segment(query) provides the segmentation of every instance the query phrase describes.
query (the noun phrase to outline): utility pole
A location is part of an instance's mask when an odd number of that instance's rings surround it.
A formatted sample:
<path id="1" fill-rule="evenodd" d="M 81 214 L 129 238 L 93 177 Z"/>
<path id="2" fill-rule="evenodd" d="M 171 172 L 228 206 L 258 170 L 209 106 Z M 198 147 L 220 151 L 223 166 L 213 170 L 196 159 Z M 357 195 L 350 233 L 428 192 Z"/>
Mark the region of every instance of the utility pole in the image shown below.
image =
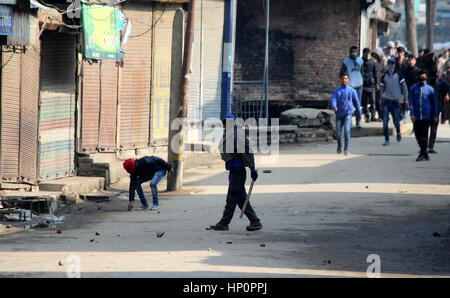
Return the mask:
<path id="1" fill-rule="evenodd" d="M 415 13 L 414 0 L 404 0 L 405 8 L 406 27 L 406 31 L 407 47 L 412 54 L 416 57 L 418 56 L 417 35 L 416 23 L 415 18 Z"/>
<path id="2" fill-rule="evenodd" d="M 436 0 L 426 0 L 426 47 L 432 51 L 433 51 L 434 45 L 433 47 L 434 41 L 434 30 L 435 16 L 436 4 Z"/>
<path id="3" fill-rule="evenodd" d="M 170 118 L 168 156 L 168 161 L 173 165 L 174 173 L 168 176 L 167 190 L 170 191 L 176 190 L 182 186 L 183 164 L 182 155 L 184 143 L 184 122 L 187 118 L 188 94 L 189 78 L 191 66 L 192 46 L 194 31 L 194 22 L 195 0 L 190 0 L 189 5 L 183 55 L 183 67 L 179 84 L 178 91 L 175 95 L 180 99 L 175 106 L 176 110 L 169 113 L 176 116 L 177 119 L 182 119 L 182 121 L 177 121 L 178 128 L 174 134 L 172 132 L 172 122 L 175 120 Z M 179 140 L 175 139 L 178 135 Z"/>

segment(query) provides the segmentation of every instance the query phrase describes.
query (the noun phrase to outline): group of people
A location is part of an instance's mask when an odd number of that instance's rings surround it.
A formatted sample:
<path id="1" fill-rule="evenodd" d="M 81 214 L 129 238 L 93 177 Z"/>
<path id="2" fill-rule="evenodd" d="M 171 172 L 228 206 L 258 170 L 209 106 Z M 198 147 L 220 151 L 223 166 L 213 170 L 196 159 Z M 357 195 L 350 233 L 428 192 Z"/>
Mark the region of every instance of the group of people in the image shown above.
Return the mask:
<path id="1" fill-rule="evenodd" d="M 384 49 L 377 48 L 372 51 L 367 48 L 363 49 L 361 59 L 358 46 L 350 46 L 349 55 L 343 62 L 339 73 L 341 86 L 334 90 L 331 100 L 331 106 L 336 114 L 337 153 L 342 153 L 342 135 L 344 135 L 344 155 L 350 155 L 350 136 L 353 114 L 356 118 L 356 127 L 361 129 L 361 121 L 363 114 L 366 122 L 375 121 L 383 121 L 384 146 L 390 146 L 389 129 L 389 115 L 391 115 L 396 131 L 396 141 L 401 142 L 400 122 L 402 119 L 407 120 L 407 110 L 413 123 L 415 136 L 420 148 L 420 153 L 416 161 L 429 160 L 429 153 L 437 153 L 434 148 L 440 115 L 442 125 L 450 119 L 450 105 L 449 98 L 450 76 L 450 48 L 438 56 L 427 49 L 419 51 L 419 58 L 406 51 L 405 47 L 400 44 L 396 46 L 394 42 L 389 41 Z"/>

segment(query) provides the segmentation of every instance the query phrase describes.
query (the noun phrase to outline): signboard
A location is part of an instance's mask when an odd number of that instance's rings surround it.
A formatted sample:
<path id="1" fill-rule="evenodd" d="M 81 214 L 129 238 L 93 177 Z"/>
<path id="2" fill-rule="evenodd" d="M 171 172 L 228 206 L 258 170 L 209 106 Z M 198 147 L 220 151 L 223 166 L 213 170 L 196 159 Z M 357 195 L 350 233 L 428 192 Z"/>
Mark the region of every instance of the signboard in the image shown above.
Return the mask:
<path id="1" fill-rule="evenodd" d="M 120 36 L 119 32 L 120 26 L 119 17 L 115 8 L 109 6 L 95 5 L 88 5 L 83 3 L 81 16 L 82 18 L 83 38 L 84 42 L 84 58 L 112 60 L 119 61 L 120 59 Z"/>
<path id="2" fill-rule="evenodd" d="M 4 5 L 0 5 L 0 35 L 12 35 L 13 33 L 13 11 L 12 6 Z"/>

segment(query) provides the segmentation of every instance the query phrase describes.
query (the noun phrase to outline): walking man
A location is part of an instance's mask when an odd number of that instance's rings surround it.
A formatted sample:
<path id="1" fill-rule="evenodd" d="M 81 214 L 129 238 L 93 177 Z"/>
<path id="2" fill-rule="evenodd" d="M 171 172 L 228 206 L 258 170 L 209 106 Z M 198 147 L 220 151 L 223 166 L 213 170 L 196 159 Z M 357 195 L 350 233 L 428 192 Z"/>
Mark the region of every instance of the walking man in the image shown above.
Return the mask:
<path id="1" fill-rule="evenodd" d="M 363 75 L 363 82 L 362 105 L 363 111 L 365 118 L 366 123 L 370 122 L 375 120 L 375 112 L 376 90 L 377 85 L 378 87 L 377 72 L 377 63 L 375 59 L 370 56 L 371 51 L 366 47 L 363 51 L 363 61 L 364 61 L 362 73 Z"/>
<path id="2" fill-rule="evenodd" d="M 345 59 L 341 67 L 340 71 L 340 75 L 347 74 L 349 79 L 349 86 L 355 89 L 357 93 L 358 97 L 359 109 L 361 104 L 363 85 L 362 69 L 364 61 L 358 55 L 359 51 L 357 46 L 351 46 L 349 52 L 350 50 L 350 56 Z M 360 117 L 356 116 L 356 127 L 361 129 L 360 121 Z"/>
<path id="3" fill-rule="evenodd" d="M 450 66 L 447 70 L 445 78 L 440 79 L 440 80 L 437 87 L 437 91 L 439 100 L 439 104 L 441 112 L 442 112 L 441 117 L 441 124 L 445 124 L 446 121 L 450 121 L 450 70 Z"/>
<path id="4" fill-rule="evenodd" d="M 375 104 L 378 115 L 377 121 L 382 121 L 382 110 L 381 93 L 381 89 L 379 84 L 383 75 L 387 70 L 387 60 L 381 48 L 375 48 L 371 54 L 374 59 L 376 60 L 377 64 L 377 80 L 378 84 L 376 87 L 376 97 Z"/>
<path id="5" fill-rule="evenodd" d="M 342 137 L 342 132 L 344 129 L 344 137 L 345 141 L 344 146 L 344 153 L 347 157 L 350 153 L 350 135 L 351 131 L 352 115 L 355 110 L 357 119 L 361 119 L 361 112 L 360 108 L 357 94 L 355 90 L 348 85 L 349 81 L 349 76 L 346 74 L 342 74 L 340 77 L 341 86 L 334 90 L 331 101 L 331 108 L 335 111 L 336 117 L 336 126 L 337 148 L 337 152 L 339 155 L 342 151 L 342 145 L 341 141 Z"/>
<path id="6" fill-rule="evenodd" d="M 382 77 L 380 84 L 381 88 L 381 92 L 383 112 L 383 128 L 385 140 L 383 146 L 387 146 L 390 145 L 389 138 L 389 130 L 388 126 L 389 120 L 389 115 L 391 113 L 397 134 L 397 141 L 401 142 L 400 121 L 400 104 L 408 100 L 408 92 L 405 80 L 400 72 L 395 71 L 395 58 L 389 58 L 388 63 L 387 72 Z"/>
<path id="7" fill-rule="evenodd" d="M 245 167 L 249 167 L 251 171 L 251 177 L 255 182 L 258 177 L 255 167 L 254 156 L 251 152 L 248 139 L 243 136 L 243 134 L 238 133 L 238 128 L 235 122 L 235 116 L 230 114 L 223 120 L 224 130 L 222 141 L 223 146 L 221 156 L 225 163 L 226 170 L 229 170 L 229 184 L 225 207 L 222 218 L 216 225 L 210 226 L 211 229 L 217 231 L 228 231 L 230 223 L 233 217 L 237 205 L 241 210 L 247 197 L 245 186 L 247 172 Z M 246 231 L 255 231 L 261 229 L 262 225 L 249 201 L 245 209 L 245 214 L 250 221 L 250 225 L 246 227 Z"/>
<path id="8" fill-rule="evenodd" d="M 414 127 L 414 131 L 417 142 L 420 148 L 420 153 L 416 161 L 429 160 L 429 156 L 427 151 L 428 137 L 428 132 L 430 125 L 430 121 L 434 121 L 435 125 L 438 121 L 437 115 L 438 111 L 434 90 L 431 86 L 426 83 L 427 79 L 427 75 L 424 71 L 420 71 L 418 78 L 419 82 L 412 87 L 409 97 L 410 114 Z"/>
<path id="9" fill-rule="evenodd" d="M 150 181 L 151 192 L 152 192 L 153 205 L 150 210 L 159 210 L 159 202 L 157 185 L 165 175 L 167 171 L 171 174 L 173 173 L 173 169 L 170 164 L 165 161 L 161 158 L 156 156 L 146 156 L 137 160 L 127 159 L 123 164 L 124 169 L 130 174 L 129 197 L 129 201 L 128 210 L 131 211 L 133 207 L 135 192 L 136 190 L 142 204 L 141 208 L 145 210 L 150 208 L 148 204 L 141 186 L 142 183 Z"/>

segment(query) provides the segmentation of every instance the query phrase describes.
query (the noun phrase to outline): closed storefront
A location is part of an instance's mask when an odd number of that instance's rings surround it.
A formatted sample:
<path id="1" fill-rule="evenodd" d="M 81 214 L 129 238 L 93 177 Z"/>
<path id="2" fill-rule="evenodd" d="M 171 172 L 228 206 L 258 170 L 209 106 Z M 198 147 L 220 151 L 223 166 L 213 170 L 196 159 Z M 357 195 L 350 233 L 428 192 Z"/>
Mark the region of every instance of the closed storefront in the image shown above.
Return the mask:
<path id="1" fill-rule="evenodd" d="M 74 164 L 75 110 L 76 41 L 76 36 L 59 33 L 52 31 L 44 31 L 42 38 L 42 48 L 41 53 L 42 59 L 42 63 L 40 99 L 40 118 L 39 129 L 40 151 L 39 163 L 40 167 L 40 176 L 41 180 L 49 179 L 68 176 L 75 174 Z"/>
<path id="2" fill-rule="evenodd" d="M 78 148 L 78 152 L 114 152 L 116 143 L 116 123 L 117 95 L 118 83 L 117 85 L 118 71 L 115 61 L 105 60 L 90 64 L 84 60 L 82 67 L 81 76 L 81 135 Z"/>
<path id="3" fill-rule="evenodd" d="M 119 108 L 120 113 L 119 134 L 119 145 L 126 149 L 144 148 L 148 146 L 149 142 L 150 122 L 150 99 L 152 40 L 152 5 L 145 3 L 136 4 L 130 3 L 124 3 L 122 10 L 132 25 L 132 33 L 126 44 L 124 60 L 124 64 L 121 73 L 119 92 Z"/>
<path id="4" fill-rule="evenodd" d="M 38 179 L 37 163 L 38 153 L 38 112 L 39 90 L 39 74 L 40 68 L 39 43 L 24 47 L 11 48 L 2 47 L 1 60 L 1 91 L 0 98 L 1 102 L 0 135 L 0 174 L 2 182 L 25 183 L 36 184 Z"/>
<path id="5" fill-rule="evenodd" d="M 173 26 L 173 22 L 176 10 L 180 6 L 167 4 L 154 5 L 153 17 L 154 21 L 153 28 L 153 55 L 152 86 L 151 109 L 151 124 L 152 140 L 163 140 L 167 143 L 168 136 L 169 120 L 170 87 L 171 73 L 172 36 Z"/>
<path id="6" fill-rule="evenodd" d="M 223 43 L 224 5 L 224 0 L 203 0 L 197 2 L 195 14 L 195 26 L 193 48 L 192 72 L 189 84 L 189 95 L 188 118 L 191 120 L 207 119 L 210 117 L 220 118 L 221 104 L 222 53 Z"/>

